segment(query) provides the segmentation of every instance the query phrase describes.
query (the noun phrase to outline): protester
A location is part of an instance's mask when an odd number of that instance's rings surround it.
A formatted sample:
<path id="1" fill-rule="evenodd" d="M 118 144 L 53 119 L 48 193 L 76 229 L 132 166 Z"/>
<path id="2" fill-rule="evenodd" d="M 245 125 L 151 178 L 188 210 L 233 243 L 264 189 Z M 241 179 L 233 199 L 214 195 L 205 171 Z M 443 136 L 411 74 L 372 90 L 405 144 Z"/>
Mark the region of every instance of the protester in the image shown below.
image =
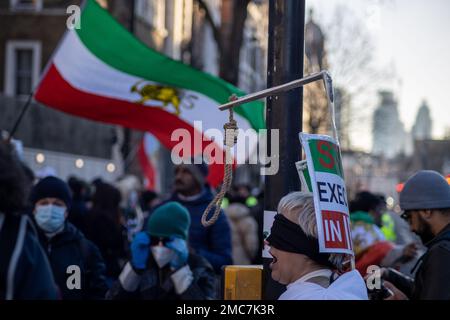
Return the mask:
<path id="1" fill-rule="evenodd" d="M 71 190 L 72 194 L 72 202 L 71 206 L 69 210 L 68 221 L 72 223 L 74 226 L 83 232 L 85 232 L 85 221 L 88 210 L 86 200 L 87 188 L 87 184 L 83 181 L 73 176 L 68 179 L 68 184 Z"/>
<path id="2" fill-rule="evenodd" d="M 415 276 L 413 280 L 389 269 L 383 272 L 383 277 L 387 280 L 384 284 L 396 294 L 391 299 L 438 300 L 450 300 L 450 188 L 445 178 L 435 171 L 425 170 L 418 172 L 407 180 L 400 194 L 400 207 L 404 210 L 403 217 L 408 221 L 412 231 L 416 233 L 429 250 L 421 257 L 415 267 Z"/>
<path id="3" fill-rule="evenodd" d="M 143 212 L 147 214 L 145 215 L 148 216 L 148 212 L 149 212 L 161 202 L 161 200 L 159 196 L 155 191 L 150 190 L 146 190 L 141 193 L 140 200 L 141 207 Z"/>
<path id="4" fill-rule="evenodd" d="M 385 197 L 381 195 L 377 195 L 381 202 L 381 204 L 378 209 L 381 213 L 380 229 L 387 240 L 392 242 L 398 247 L 404 247 L 406 254 L 390 264 L 392 267 L 408 276 L 412 276 L 411 271 L 414 266 L 417 262 L 420 256 L 424 254 L 427 248 L 422 243 L 419 237 L 411 231 L 407 222 L 396 212 L 388 210 L 387 207 Z"/>
<path id="5" fill-rule="evenodd" d="M 267 242 L 271 247 L 269 252 L 274 257 L 270 266 L 272 278 L 283 285 L 287 285 L 287 289 L 278 299 L 283 300 L 367 300 L 368 296 L 364 281 L 359 273 L 355 270 L 344 273 L 344 255 L 323 253 L 319 252 L 318 233 L 313 198 L 310 193 L 294 192 L 287 195 L 280 200 L 278 207 L 278 213 L 275 217 Z"/>
<path id="6" fill-rule="evenodd" d="M 90 240 L 99 248 L 106 265 L 106 273 L 108 284 L 112 284 L 117 279 L 124 264 L 128 259 L 127 250 L 128 246 L 127 233 L 120 207 L 121 199 L 121 194 L 119 190 L 110 184 L 105 183 L 101 183 L 96 186 L 95 192 L 92 198 L 92 208 L 87 215 L 85 222 L 85 235 Z"/>
<path id="7" fill-rule="evenodd" d="M 391 241 L 387 241 L 376 221 L 381 221 L 381 213 L 379 209 L 382 208 L 381 199 L 375 195 L 367 191 L 363 191 L 358 193 L 350 205 L 351 232 L 356 262 L 356 268 L 360 271 L 361 275 L 366 275 L 367 269 L 372 265 L 376 265 L 390 267 L 398 267 L 412 260 L 416 255 L 417 248 L 415 242 L 405 245 L 397 245 Z"/>
<path id="8" fill-rule="evenodd" d="M 232 256 L 231 233 L 229 223 L 223 211 L 221 211 L 217 221 L 212 226 L 205 228 L 201 223 L 201 218 L 204 211 L 214 197 L 209 186 L 206 182 L 206 178 L 208 174 L 208 168 L 205 163 L 197 164 L 191 164 L 181 164 L 175 167 L 175 180 L 174 187 L 175 191 L 171 196 L 170 201 L 175 201 L 180 203 L 188 209 L 191 217 L 191 226 L 189 232 L 190 245 L 195 249 L 198 254 L 206 258 L 214 268 L 217 273 L 221 273 L 221 266 L 232 264 Z M 214 212 L 215 206 L 212 210 Z"/>
<path id="9" fill-rule="evenodd" d="M 111 288 L 107 295 L 108 299 L 143 299 L 172 300 L 197 300 L 214 299 L 216 290 L 215 275 L 211 265 L 204 258 L 189 251 L 187 242 L 189 229 L 191 221 L 189 213 L 185 207 L 175 202 L 168 202 L 156 209 L 149 218 L 146 229 L 135 236 L 131 245 L 131 261 L 127 263 L 115 285 Z"/>
<path id="10" fill-rule="evenodd" d="M 27 215 L 23 214 L 27 201 L 30 182 L 27 178 L 19 160 L 15 155 L 12 146 L 0 140 L 0 300 L 57 299 L 57 289 L 48 260 L 39 243 L 35 229 Z"/>
<path id="11" fill-rule="evenodd" d="M 232 232 L 232 255 L 234 264 L 243 265 L 249 265 L 253 260 L 259 247 L 258 226 L 255 220 L 251 215 L 248 207 L 240 203 L 233 203 L 224 210 L 229 219 Z"/>
<path id="12" fill-rule="evenodd" d="M 258 199 L 254 196 L 251 193 L 251 187 L 249 184 L 245 183 L 237 183 L 233 185 L 232 191 L 229 196 L 229 203 L 237 203 L 235 202 L 241 203 L 245 205 L 250 208 L 258 204 Z"/>
<path id="13" fill-rule="evenodd" d="M 67 220 L 68 213 L 72 200 L 68 185 L 60 179 L 55 177 L 48 177 L 41 180 L 33 189 L 31 195 L 31 200 L 34 207 L 33 216 L 38 227 L 41 243 L 47 253 L 53 272 L 54 277 L 59 288 L 62 299 L 66 300 L 79 299 L 103 299 L 107 289 L 105 275 L 105 265 L 98 248 Z M 71 278 L 73 267 L 79 270 L 80 279 Z M 70 289 L 68 284 L 71 279 L 74 287 Z"/>
<path id="14" fill-rule="evenodd" d="M 121 196 L 121 201 L 120 205 L 124 219 L 124 224 L 126 228 L 127 232 L 127 239 L 130 243 L 134 236 L 134 235 L 142 230 L 145 224 L 146 219 L 140 205 L 139 191 L 141 190 L 141 183 L 137 176 L 133 175 L 127 174 L 115 182 L 115 186 L 119 189 Z"/>

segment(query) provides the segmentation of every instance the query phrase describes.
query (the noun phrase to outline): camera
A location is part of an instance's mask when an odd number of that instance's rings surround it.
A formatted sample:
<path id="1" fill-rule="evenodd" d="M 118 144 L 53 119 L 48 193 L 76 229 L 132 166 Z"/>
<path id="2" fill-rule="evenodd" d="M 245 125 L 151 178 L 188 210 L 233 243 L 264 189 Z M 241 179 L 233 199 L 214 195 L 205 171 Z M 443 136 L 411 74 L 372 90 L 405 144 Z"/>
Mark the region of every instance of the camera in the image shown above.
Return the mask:
<path id="1" fill-rule="evenodd" d="M 374 301 L 384 300 L 395 294 L 389 289 L 385 287 L 382 280 L 381 279 L 381 284 L 380 289 L 368 289 L 368 292 L 369 300 L 376 300 Z"/>

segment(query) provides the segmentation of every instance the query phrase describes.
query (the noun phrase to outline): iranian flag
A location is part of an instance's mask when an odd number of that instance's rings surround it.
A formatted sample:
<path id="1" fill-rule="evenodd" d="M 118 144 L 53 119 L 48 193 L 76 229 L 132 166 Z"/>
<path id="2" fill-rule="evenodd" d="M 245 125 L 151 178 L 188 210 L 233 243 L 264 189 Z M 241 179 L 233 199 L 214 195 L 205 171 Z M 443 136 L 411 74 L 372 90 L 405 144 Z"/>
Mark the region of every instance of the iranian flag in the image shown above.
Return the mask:
<path id="1" fill-rule="evenodd" d="M 185 141 L 170 138 L 175 129 L 186 129 L 192 138 L 203 138 L 197 148 L 193 141 L 189 141 L 191 154 L 179 154 L 184 157 L 198 154 L 207 148 L 216 150 L 223 155 L 223 140 L 207 134 L 215 131 L 223 131 L 223 125 L 228 119 L 228 113 L 219 111 L 218 105 L 227 102 L 231 93 L 240 96 L 245 93 L 219 78 L 207 74 L 174 60 L 151 49 L 134 37 L 93 0 L 87 0 L 81 14 L 81 28 L 67 31 L 46 70 L 34 96 L 36 100 L 50 107 L 78 116 L 106 123 L 115 124 L 148 132 L 155 136 L 163 145 L 170 149 Z M 257 130 L 264 128 L 264 107 L 262 102 L 254 102 L 234 108 L 239 128 L 245 130 L 251 128 Z M 208 180 L 214 187 L 223 181 L 223 164 L 211 164 Z M 237 141 L 247 142 L 247 150 L 253 150 L 256 143 L 255 139 L 241 139 Z M 243 161 L 248 154 L 238 154 L 233 151 L 234 161 Z M 241 130 L 239 135 L 245 134 Z"/>

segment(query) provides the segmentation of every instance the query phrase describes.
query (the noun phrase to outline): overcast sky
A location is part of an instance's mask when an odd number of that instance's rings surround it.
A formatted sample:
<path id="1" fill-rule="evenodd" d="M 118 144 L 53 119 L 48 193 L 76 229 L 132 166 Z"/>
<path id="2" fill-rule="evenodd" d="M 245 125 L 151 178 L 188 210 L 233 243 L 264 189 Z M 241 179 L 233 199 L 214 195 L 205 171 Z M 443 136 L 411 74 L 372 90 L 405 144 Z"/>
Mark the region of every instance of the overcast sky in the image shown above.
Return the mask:
<path id="1" fill-rule="evenodd" d="M 415 120 L 417 111 L 423 99 L 427 99 L 433 122 L 433 138 L 441 138 L 444 134 L 445 128 L 450 126 L 450 103 L 448 98 L 450 93 L 450 0 L 307 0 L 307 6 L 315 8 L 315 16 L 325 22 L 329 20 L 337 5 L 344 5 L 354 12 L 365 24 L 369 31 L 376 49 L 375 56 L 376 66 L 389 69 L 395 72 L 396 76 L 382 81 L 380 89 L 392 89 L 399 103 L 400 120 L 405 124 L 406 129 L 410 130 Z M 358 124 L 357 128 L 353 128 L 353 144 L 358 147 L 369 148 L 371 144 L 370 120 L 368 116 L 365 125 Z M 371 101 L 369 108 L 374 109 L 378 101 L 374 94 Z"/>

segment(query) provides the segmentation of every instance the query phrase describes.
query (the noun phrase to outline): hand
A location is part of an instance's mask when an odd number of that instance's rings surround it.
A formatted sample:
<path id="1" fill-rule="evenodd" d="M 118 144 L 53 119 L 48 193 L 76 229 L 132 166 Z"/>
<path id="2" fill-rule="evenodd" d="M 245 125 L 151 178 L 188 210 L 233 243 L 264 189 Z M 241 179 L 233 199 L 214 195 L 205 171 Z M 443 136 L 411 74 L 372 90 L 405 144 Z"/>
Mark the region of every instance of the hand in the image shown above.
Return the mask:
<path id="1" fill-rule="evenodd" d="M 166 247 L 174 251 L 175 252 L 175 256 L 170 263 L 171 267 L 176 270 L 180 269 L 180 268 L 186 264 L 188 257 L 188 249 L 186 241 L 182 239 L 178 238 L 172 238 L 171 242 L 166 243 Z"/>
<path id="2" fill-rule="evenodd" d="M 407 296 L 401 291 L 398 289 L 391 283 L 387 281 L 384 281 L 383 283 L 385 288 L 390 290 L 390 291 L 394 294 L 389 297 L 384 300 L 408 300 Z"/>
<path id="3" fill-rule="evenodd" d="M 131 244 L 131 263 L 134 268 L 138 270 L 143 270 L 146 268 L 147 262 L 149 256 L 150 248 L 150 238 L 147 232 L 142 231 L 136 234 Z"/>
<path id="4" fill-rule="evenodd" d="M 416 256 L 417 252 L 417 247 L 415 243 L 414 242 L 405 246 L 403 250 L 403 258 L 408 261 L 412 259 Z"/>

